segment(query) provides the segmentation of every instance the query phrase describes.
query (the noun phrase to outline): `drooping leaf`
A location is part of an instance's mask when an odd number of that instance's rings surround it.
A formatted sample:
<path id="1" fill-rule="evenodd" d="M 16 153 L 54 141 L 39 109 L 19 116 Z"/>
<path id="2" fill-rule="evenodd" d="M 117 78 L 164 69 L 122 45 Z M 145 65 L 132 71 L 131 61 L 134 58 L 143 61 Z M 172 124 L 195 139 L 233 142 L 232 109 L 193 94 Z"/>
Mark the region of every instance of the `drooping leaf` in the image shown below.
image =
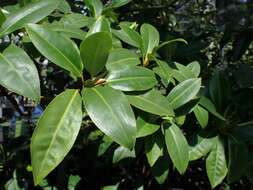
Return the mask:
<path id="1" fill-rule="evenodd" d="M 118 147 L 114 152 L 113 157 L 113 161 L 112 161 L 114 164 L 126 158 L 135 158 L 135 152 L 134 148 L 133 150 L 130 150 L 122 146 Z"/>
<path id="2" fill-rule="evenodd" d="M 202 157 L 207 155 L 212 149 L 216 144 L 217 138 L 216 136 L 210 136 L 206 134 L 196 134 L 198 135 L 194 135 L 190 141 L 189 146 L 189 160 L 191 161 L 196 160 Z"/>
<path id="3" fill-rule="evenodd" d="M 228 143 L 229 153 L 228 169 L 228 173 L 227 178 L 229 183 L 232 183 L 236 181 L 242 177 L 246 170 L 248 166 L 248 148 L 246 144 L 242 142 L 233 139 L 229 139 Z"/>
<path id="4" fill-rule="evenodd" d="M 101 17 L 101 15 L 103 11 L 103 5 L 101 1 L 99 0 L 84 0 L 86 6 L 89 8 L 93 15 L 93 17 L 98 18 L 100 15 Z"/>
<path id="5" fill-rule="evenodd" d="M 109 72 L 106 82 L 112 87 L 119 90 L 124 91 L 138 91 L 147 90 L 153 88 L 156 84 L 157 82 L 154 73 L 150 70 L 142 67 L 132 66 L 130 67 L 119 67 Z"/>
<path id="6" fill-rule="evenodd" d="M 81 52 L 81 56 L 84 66 L 85 69 L 93 76 L 97 74 L 102 71 L 105 65 L 110 51 L 112 47 L 112 39 L 109 33 L 105 32 L 98 32 L 91 35 L 84 40 L 81 44 L 80 50 Z"/>
<path id="7" fill-rule="evenodd" d="M 150 136 L 145 139 L 145 152 L 149 165 L 152 167 L 156 162 L 163 154 L 163 140 L 161 135 L 159 134 L 161 133 L 157 133 L 155 134 Z"/>
<path id="8" fill-rule="evenodd" d="M 150 135 L 154 133 L 158 130 L 159 130 L 160 126 L 155 124 L 150 123 L 146 121 L 140 117 L 138 117 L 137 122 L 137 138 L 144 137 Z"/>
<path id="9" fill-rule="evenodd" d="M 9 90 L 39 102 L 40 98 L 40 82 L 38 72 L 33 62 L 23 49 L 19 48 L 16 46 L 12 44 L 3 52 L 3 54 L 0 53 L 0 69 L 2 72 L 0 76 L 0 84 Z"/>
<path id="10" fill-rule="evenodd" d="M 223 143 L 221 139 L 219 138 L 217 138 L 216 144 L 211 152 L 208 156 L 206 160 L 206 169 L 209 180 L 211 184 L 212 188 L 214 188 L 221 183 L 227 174 L 228 170 L 227 171 L 227 166 L 225 152 Z"/>
<path id="11" fill-rule="evenodd" d="M 136 123 L 135 119 L 134 114 L 129 104 L 127 99 L 123 93 L 119 91 L 115 90 L 108 86 L 101 87 L 99 86 L 97 87 L 84 89 L 82 93 L 83 95 L 83 100 L 88 114 L 97 127 L 116 142 L 121 145 L 129 149 L 132 149 L 135 143 L 136 135 Z"/>
<path id="12" fill-rule="evenodd" d="M 197 105 L 194 109 L 193 111 L 201 127 L 204 128 L 207 126 L 209 117 L 208 112 L 209 111 L 207 111 L 203 108 L 201 106 Z"/>
<path id="13" fill-rule="evenodd" d="M 41 117 L 33 134 L 31 142 L 31 156 L 33 172 L 34 180 L 35 185 L 37 185 L 59 164 L 64 158 L 70 150 L 74 143 L 78 134 L 81 125 L 82 119 L 82 100 L 79 94 L 78 90 L 67 90 L 59 95 L 49 104 Z"/>
<path id="14" fill-rule="evenodd" d="M 200 100 L 199 104 L 209 111 L 209 112 L 218 118 L 224 121 L 226 120 L 222 115 L 218 113 L 215 106 L 212 102 L 212 101 L 207 98 L 208 97 L 202 96 Z"/>
<path id="15" fill-rule="evenodd" d="M 141 47 L 142 41 L 140 34 L 133 29 L 127 26 L 123 25 L 121 25 L 121 30 L 112 30 L 113 34 L 121 40 L 126 43 L 134 47 L 139 48 Z"/>
<path id="16" fill-rule="evenodd" d="M 170 104 L 164 96 L 157 91 L 155 90 L 150 90 L 150 91 L 143 93 L 145 94 L 135 95 L 128 95 L 129 102 L 134 106 L 142 110 L 156 115 L 165 116 L 173 116 L 174 114 L 173 110 L 171 108 Z"/>
<path id="17" fill-rule="evenodd" d="M 35 24 L 30 24 L 26 26 L 26 30 L 31 40 L 34 45 L 44 56 L 57 65 L 65 69 L 75 76 L 76 77 L 81 77 L 82 75 L 82 68 L 83 68 L 81 60 L 79 51 L 75 43 L 68 38 L 59 34 L 60 33 L 50 30 L 49 30 L 42 26 Z"/>
<path id="18" fill-rule="evenodd" d="M 88 32 L 86 37 L 87 37 L 94 33 L 99 32 L 109 32 L 111 31 L 110 24 L 110 23 L 107 18 L 106 18 L 102 16 L 100 16 L 91 27 L 89 31 Z"/>
<path id="19" fill-rule="evenodd" d="M 160 46 L 155 47 L 154 51 L 157 51 L 165 46 L 167 46 L 174 43 L 179 42 L 181 42 L 187 45 L 188 44 L 187 41 L 183 40 L 185 39 L 179 38 L 177 39 L 175 39 L 164 42 L 159 45 Z"/>
<path id="20" fill-rule="evenodd" d="M 8 34 L 23 27 L 28 23 L 36 23 L 38 22 L 47 16 L 54 10 L 58 7 L 59 1 L 60 0 L 40 0 L 40 1 L 32 3 L 29 4 L 10 14 L 2 25 L 0 29 L 0 37 Z"/>
<path id="21" fill-rule="evenodd" d="M 141 63 L 136 53 L 127 49 L 121 48 L 116 48 L 118 49 L 114 49 L 111 51 L 107 60 L 106 66 L 107 70 L 113 70 L 118 68 L 119 67 L 131 66 L 135 66 Z"/>
<path id="22" fill-rule="evenodd" d="M 187 141 L 185 137 L 179 128 L 179 127 L 174 124 L 173 124 L 170 126 L 165 128 L 165 140 L 168 152 L 173 163 L 175 167 L 176 167 L 180 174 L 183 174 L 186 170 L 188 165 L 189 159 L 189 152 L 188 145 Z"/>
<path id="23" fill-rule="evenodd" d="M 160 41 L 160 37 L 159 33 L 156 28 L 149 24 L 143 24 L 141 27 L 140 31 L 142 39 L 142 52 L 143 56 L 147 56 L 148 54 L 152 54 L 154 48 L 158 46 Z"/>
<path id="24" fill-rule="evenodd" d="M 159 184 L 163 184 L 166 180 L 168 178 L 169 170 L 169 160 L 164 156 L 162 157 L 160 157 L 151 169 L 152 173 L 156 180 Z"/>
<path id="25" fill-rule="evenodd" d="M 174 109 L 175 109 L 183 105 L 195 97 L 198 93 L 200 89 L 201 85 L 201 79 L 189 79 L 183 82 L 182 82 L 172 89 L 167 98 L 173 108 Z"/>

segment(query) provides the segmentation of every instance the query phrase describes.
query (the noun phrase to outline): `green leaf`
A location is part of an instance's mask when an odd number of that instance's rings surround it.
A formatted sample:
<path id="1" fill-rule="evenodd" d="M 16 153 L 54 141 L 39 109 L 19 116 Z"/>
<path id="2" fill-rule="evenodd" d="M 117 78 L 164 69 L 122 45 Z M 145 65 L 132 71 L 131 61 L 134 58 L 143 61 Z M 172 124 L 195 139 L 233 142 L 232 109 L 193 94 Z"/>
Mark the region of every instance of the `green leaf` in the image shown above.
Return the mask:
<path id="1" fill-rule="evenodd" d="M 121 40 L 126 43 L 134 47 L 139 48 L 141 47 L 142 40 L 140 34 L 133 29 L 127 26 L 123 25 L 121 25 L 121 30 L 112 30 L 113 34 Z"/>
<path id="2" fill-rule="evenodd" d="M 86 6 L 89 8 L 93 15 L 93 17 L 98 18 L 100 16 L 101 16 L 103 9 L 103 5 L 101 1 L 99 0 L 84 0 Z"/>
<path id="3" fill-rule="evenodd" d="M 67 14 L 62 17 L 59 22 L 60 23 L 65 26 L 76 28 L 81 28 L 89 26 L 94 22 L 94 19 L 90 17 L 88 17 L 84 15 L 76 13 L 70 13 L 72 14 Z"/>
<path id="4" fill-rule="evenodd" d="M 209 118 L 208 111 L 207 111 L 203 108 L 201 106 L 197 105 L 194 109 L 193 111 L 201 127 L 204 128 L 208 125 L 208 120 Z"/>
<path id="5" fill-rule="evenodd" d="M 150 135 L 154 133 L 158 130 L 159 130 L 160 126 L 155 124 L 150 123 L 146 121 L 140 117 L 138 117 L 137 122 L 137 138 L 144 137 Z"/>
<path id="6" fill-rule="evenodd" d="M 194 61 L 187 65 L 187 68 L 189 68 L 195 76 L 196 77 L 198 77 L 200 73 L 201 67 L 200 69 L 200 65 L 198 61 Z"/>
<path id="7" fill-rule="evenodd" d="M 74 143 L 78 134 L 81 125 L 82 119 L 82 100 L 79 94 L 78 90 L 67 90 L 56 97 L 47 107 L 43 114 L 39 120 L 36 128 L 33 134 L 31 142 L 31 156 L 33 172 L 34 180 L 35 185 L 37 185 L 59 164 L 64 158 L 70 150 Z"/>
<path id="8" fill-rule="evenodd" d="M 229 183 L 232 183 L 238 180 L 243 176 L 246 171 L 248 167 L 248 148 L 246 144 L 236 140 L 238 139 L 229 139 L 228 143 L 229 153 L 228 172 L 227 178 Z"/>
<path id="9" fill-rule="evenodd" d="M 213 104 L 211 100 L 210 100 L 204 96 L 202 96 L 200 100 L 199 104 L 202 106 L 212 114 L 221 120 L 225 121 L 226 120 L 222 115 L 218 113 L 216 109 L 214 104 Z"/>
<path id="10" fill-rule="evenodd" d="M 112 39 L 109 33 L 105 32 L 99 32 L 93 34 L 88 37 L 82 42 L 80 47 L 81 55 L 85 69 L 93 76 L 96 75 L 103 70 L 107 60 L 110 51 L 112 47 Z"/>
<path id="11" fill-rule="evenodd" d="M 154 70 L 161 78 L 162 79 L 167 82 L 165 82 L 166 87 L 170 82 L 173 82 L 174 83 L 173 79 L 173 75 L 172 70 L 166 62 L 156 59 L 156 63 L 158 64 L 158 67 L 155 69 Z"/>
<path id="12" fill-rule="evenodd" d="M 155 47 L 154 52 L 157 51 L 165 46 L 178 42 L 181 42 L 187 45 L 188 45 L 187 41 L 183 40 L 185 39 L 179 38 L 177 39 L 175 39 L 161 43 L 160 45 L 158 44 L 160 46 Z"/>
<path id="13" fill-rule="evenodd" d="M 116 48 L 118 49 L 114 49 L 111 51 L 107 60 L 106 66 L 107 70 L 113 70 L 119 68 L 117 67 L 131 66 L 135 66 L 140 64 L 140 61 L 136 53 L 127 49 L 121 48 Z"/>
<path id="14" fill-rule="evenodd" d="M 165 129 L 165 140 L 168 152 L 173 163 L 179 172 L 181 174 L 185 173 L 186 170 L 188 165 L 189 159 L 189 152 L 188 145 L 187 141 L 185 137 L 179 128 L 179 127 L 174 124 L 172 124 L 172 125 L 166 128 Z"/>
<path id="15" fill-rule="evenodd" d="M 161 137 L 163 137 L 159 134 L 161 133 L 157 133 L 153 135 L 146 138 L 145 141 L 145 151 L 148 162 L 151 167 L 154 165 L 159 158 L 160 157 L 163 155 L 163 141 Z"/>
<path id="16" fill-rule="evenodd" d="M 68 190 L 75 190 L 75 188 L 81 179 L 78 175 L 70 175 L 68 181 Z"/>
<path id="17" fill-rule="evenodd" d="M 113 185 L 105 186 L 101 189 L 103 190 L 118 190 L 119 184 L 118 182 L 117 184 Z"/>
<path id="18" fill-rule="evenodd" d="M 216 106 L 217 110 L 222 111 L 224 110 L 227 105 L 230 94 L 230 84 L 228 79 L 223 72 L 216 71 L 209 83 L 209 93 L 212 100 Z"/>
<path id="19" fill-rule="evenodd" d="M 214 188 L 221 183 L 227 174 L 227 169 L 225 152 L 223 143 L 221 139 L 219 138 L 217 138 L 217 140 L 216 144 L 211 152 L 208 156 L 206 160 L 206 169 L 209 180 L 211 184 L 212 188 Z"/>
<path id="20" fill-rule="evenodd" d="M 121 145 L 131 150 L 134 146 L 136 137 L 136 123 L 135 119 L 134 114 L 129 104 L 127 99 L 123 93 L 119 91 L 115 90 L 108 86 L 101 87 L 99 86 L 97 87 L 84 89 L 82 93 L 83 95 L 83 100 L 88 114 L 97 127 L 103 132 L 110 137 L 116 142 Z"/>
<path id="21" fill-rule="evenodd" d="M 160 157 L 151 169 L 152 173 L 156 180 L 159 184 L 163 184 L 166 180 L 168 178 L 169 170 L 169 160 L 164 156 L 162 157 Z"/>
<path id="22" fill-rule="evenodd" d="M 212 149 L 216 144 L 217 138 L 216 136 L 213 137 L 209 135 L 204 134 L 196 134 L 198 135 L 194 135 L 190 141 L 189 146 L 189 160 L 192 161 L 197 160 L 202 157 L 206 156 Z"/>
<path id="23" fill-rule="evenodd" d="M 87 34 L 87 37 L 94 33 L 101 32 L 110 32 L 111 30 L 110 26 L 110 22 L 104 17 L 102 16 L 101 15 L 91 27 Z"/>
<path id="24" fill-rule="evenodd" d="M 154 48 L 158 46 L 160 41 L 160 37 L 159 33 L 156 28 L 149 24 L 143 24 L 141 27 L 140 31 L 142 39 L 142 52 L 143 56 L 147 56 L 148 54 L 152 54 Z"/>
<path id="25" fill-rule="evenodd" d="M 82 64 L 79 51 L 75 43 L 68 38 L 59 34 L 60 33 L 50 30 L 46 29 L 45 27 L 35 24 L 29 24 L 26 26 L 26 30 L 31 40 L 34 45 L 44 56 L 57 65 L 65 69 L 75 76 L 76 77 L 81 77 L 82 75 Z"/>
<path id="26" fill-rule="evenodd" d="M 156 115 L 165 116 L 173 116 L 174 114 L 173 110 L 171 108 L 170 104 L 165 97 L 155 90 L 151 90 L 147 92 L 146 92 L 143 94 L 132 95 L 128 95 L 129 102 L 134 106 L 142 110 Z"/>
<path id="27" fill-rule="evenodd" d="M 172 89 L 167 98 L 173 108 L 174 109 L 175 109 L 183 105 L 188 102 L 195 97 L 198 93 L 200 89 L 201 85 L 201 79 L 189 79 L 187 80 L 182 82 Z"/>
<path id="28" fill-rule="evenodd" d="M 132 66 L 130 67 L 118 67 L 118 68 L 111 71 L 109 73 L 106 80 L 107 84 L 114 88 L 118 90 L 125 91 L 138 91 L 147 90 L 153 88 L 156 84 L 157 82 L 154 73 L 150 70 L 142 67 Z"/>
<path id="29" fill-rule="evenodd" d="M 118 147 L 114 152 L 113 157 L 113 162 L 114 164 L 126 158 L 135 158 L 135 151 L 134 149 L 130 151 L 130 150 L 122 146 Z"/>
<path id="30" fill-rule="evenodd" d="M 6 17 L 1 8 L 0 11 L 0 28 L 6 19 Z"/>
<path id="31" fill-rule="evenodd" d="M 2 25 L 0 29 L 0 37 L 8 34 L 23 27 L 28 23 L 36 23 L 38 22 L 47 16 L 54 10 L 58 7 L 59 1 L 60 0 L 40 0 L 40 1 L 33 3 L 31 3 L 10 14 Z"/>
<path id="32" fill-rule="evenodd" d="M 3 52 L 3 54 L 0 53 L 0 70 L 3 71 L 0 76 L 0 84 L 9 90 L 34 100 L 39 103 L 40 97 L 40 82 L 38 72 L 33 62 L 23 49 L 19 48 L 16 46 L 12 44 Z"/>
<path id="33" fill-rule="evenodd" d="M 173 69 L 172 72 L 173 76 L 177 81 L 182 82 L 189 79 L 196 78 L 194 73 L 193 73 L 192 69 L 185 66 L 181 64 L 177 63 L 175 63 L 175 65 L 177 69 Z"/>
<path id="34" fill-rule="evenodd" d="M 61 12 L 66 13 L 71 13 L 71 11 L 72 13 L 71 8 L 69 4 L 66 0 L 60 0 L 60 2 L 58 8 Z"/>
<path id="35" fill-rule="evenodd" d="M 114 8 L 118 8 L 123 6 L 131 2 L 133 0 L 112 0 L 112 2 L 110 6 L 110 7 Z"/>

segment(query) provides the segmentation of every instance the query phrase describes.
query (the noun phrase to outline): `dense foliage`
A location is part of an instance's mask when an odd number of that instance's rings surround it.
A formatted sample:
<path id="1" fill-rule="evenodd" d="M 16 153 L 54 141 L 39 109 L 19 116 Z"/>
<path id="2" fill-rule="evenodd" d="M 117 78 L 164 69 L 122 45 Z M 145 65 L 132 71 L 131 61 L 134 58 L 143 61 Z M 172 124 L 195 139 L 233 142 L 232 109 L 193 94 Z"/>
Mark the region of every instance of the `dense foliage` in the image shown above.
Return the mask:
<path id="1" fill-rule="evenodd" d="M 54 0 L 19 0 L 0 3 L 0 71 L 0 98 L 0 189 L 168 189 L 173 188 L 196 189 L 239 189 L 251 189 L 253 180 L 252 129 L 253 104 L 252 97 L 253 57 L 252 32 L 253 28 L 252 1 L 213 1 L 209 0 L 185 1 L 162 0 L 148 1 L 115 0 L 109 1 L 92 0 L 76 1 Z"/>

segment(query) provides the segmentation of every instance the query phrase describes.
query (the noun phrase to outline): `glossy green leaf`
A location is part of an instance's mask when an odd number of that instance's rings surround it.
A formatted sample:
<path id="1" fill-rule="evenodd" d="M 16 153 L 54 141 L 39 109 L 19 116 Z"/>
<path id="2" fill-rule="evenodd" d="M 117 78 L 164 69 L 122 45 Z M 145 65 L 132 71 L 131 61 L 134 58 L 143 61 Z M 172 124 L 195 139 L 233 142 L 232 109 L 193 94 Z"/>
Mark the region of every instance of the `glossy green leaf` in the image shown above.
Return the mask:
<path id="1" fill-rule="evenodd" d="M 78 175 L 70 175 L 68 181 L 68 190 L 75 190 L 75 189 L 77 185 L 81 179 Z"/>
<path id="2" fill-rule="evenodd" d="M 183 40 L 185 39 L 179 38 L 177 39 L 175 39 L 167 41 L 162 43 L 158 46 L 154 48 L 154 51 L 157 51 L 162 48 L 169 45 L 174 43 L 181 42 L 187 45 L 188 44 L 187 41 Z"/>
<path id="3" fill-rule="evenodd" d="M 119 67 L 131 66 L 135 66 L 141 63 L 136 53 L 127 49 L 121 48 L 116 48 L 118 49 L 114 49 L 111 51 L 107 60 L 106 66 L 107 70 L 113 70 L 118 68 Z"/>
<path id="4" fill-rule="evenodd" d="M 0 76 L 0 84 L 9 90 L 39 102 L 40 98 L 40 82 L 38 72 L 33 62 L 23 49 L 19 48 L 18 47 L 14 45 L 10 45 L 3 53 L 2 55 L 0 52 L 0 70 L 3 71 Z"/>
<path id="5" fill-rule="evenodd" d="M 193 111 L 201 127 L 204 128 L 207 126 L 209 117 L 208 111 L 207 111 L 203 108 L 201 106 L 197 105 L 194 109 Z"/>
<path id="6" fill-rule="evenodd" d="M 133 29 L 127 26 L 122 25 L 121 28 L 121 30 L 112 30 L 113 34 L 121 40 L 126 43 L 134 47 L 139 48 L 141 47 L 142 41 L 140 34 Z"/>
<path id="7" fill-rule="evenodd" d="M 101 32 L 109 32 L 111 31 L 110 24 L 110 23 L 107 18 L 106 18 L 102 16 L 100 16 L 91 27 L 87 34 L 87 37 L 94 33 Z"/>
<path id="8" fill-rule="evenodd" d="M 200 65 L 198 61 L 194 61 L 187 65 L 187 68 L 189 68 L 195 76 L 196 77 L 198 77 L 200 73 L 201 67 L 200 69 Z"/>
<path id="9" fill-rule="evenodd" d="M 221 183 L 227 174 L 227 168 L 225 152 L 223 143 L 221 139 L 219 138 L 217 138 L 216 144 L 211 152 L 208 156 L 206 160 L 206 169 L 209 180 L 211 184 L 212 188 L 214 188 Z"/>
<path id="10" fill-rule="evenodd" d="M 162 78 L 165 82 L 166 87 L 170 82 L 173 82 L 174 83 L 172 70 L 166 62 L 156 59 L 156 64 L 157 62 L 158 66 L 156 69 L 153 70 L 161 77 L 161 80 Z"/>
<path id="11" fill-rule="evenodd" d="M 118 68 L 111 71 L 109 73 L 106 80 L 107 84 L 111 86 L 113 88 L 123 91 L 138 91 L 147 90 L 153 88 L 156 84 L 157 82 L 154 74 L 151 70 L 141 67 L 134 66 L 130 67 L 118 67 Z"/>
<path id="12" fill-rule="evenodd" d="M 160 41 L 160 37 L 159 33 L 156 28 L 149 24 L 143 24 L 141 27 L 140 31 L 142 39 L 142 52 L 143 56 L 147 56 L 148 54 L 152 54 L 154 48 L 158 46 Z"/>
<path id="13" fill-rule="evenodd" d="M 81 126 L 82 118 L 82 100 L 79 94 L 78 90 L 67 90 L 56 97 L 47 107 L 43 114 L 39 120 L 36 128 L 33 134 L 31 142 L 31 156 L 33 172 L 34 180 L 35 185 L 37 185 L 59 164 L 64 158 L 70 150 L 74 143 L 78 134 L 79 130 Z"/>
<path id="14" fill-rule="evenodd" d="M 103 70 L 107 60 L 110 51 L 112 47 L 112 39 L 109 33 L 105 32 L 99 32 L 93 34 L 88 37 L 81 43 L 81 47 L 80 48 L 82 60 L 83 60 L 84 68 L 93 76 L 97 74 Z"/>
<path id="15" fill-rule="evenodd" d="M 54 63 L 70 72 L 72 74 L 76 77 L 78 77 L 82 76 L 82 64 L 79 51 L 75 43 L 68 38 L 59 34 L 60 33 L 50 30 L 49 30 L 42 26 L 35 24 L 30 24 L 26 26 L 26 30 L 29 35 L 30 38 L 35 47 L 47 58 Z"/>
<path id="16" fill-rule="evenodd" d="M 147 92 L 146 92 L 143 94 L 132 95 L 128 95 L 129 102 L 134 106 L 142 110 L 156 115 L 165 116 L 173 116 L 174 114 L 173 110 L 171 108 L 170 104 L 164 96 L 157 91 L 155 90 L 151 90 Z"/>
<path id="17" fill-rule="evenodd" d="M 187 80 L 182 82 L 172 89 L 167 98 L 173 108 L 174 109 L 175 109 L 183 105 L 188 102 L 195 97 L 198 93 L 200 89 L 201 85 L 201 79 L 189 79 Z"/>
<path id="18" fill-rule="evenodd" d="M 200 100 L 199 104 L 207 110 L 212 114 L 218 118 L 224 121 L 226 120 L 222 115 L 218 113 L 215 106 L 212 102 L 212 101 L 207 98 L 204 96 L 202 96 Z"/>
<path id="19" fill-rule="evenodd" d="M 186 170 L 188 165 L 189 159 L 189 152 L 188 145 L 187 141 L 185 137 L 179 128 L 179 127 L 174 124 L 172 124 L 172 125 L 166 128 L 165 129 L 165 140 L 168 152 L 173 163 L 179 172 L 181 174 L 185 173 Z"/>
<path id="20" fill-rule="evenodd" d="M 169 160 L 164 156 L 162 157 L 160 157 L 151 169 L 153 175 L 156 180 L 159 184 L 163 184 L 166 180 L 168 178 L 169 170 Z"/>
<path id="21" fill-rule="evenodd" d="M 6 19 L 6 17 L 1 8 L 0 10 L 0 27 L 1 27 L 3 23 Z"/>
<path id="22" fill-rule="evenodd" d="M 127 4 L 133 0 L 112 0 L 111 5 L 110 6 L 114 8 L 118 8 L 123 6 Z"/>
<path id="23" fill-rule="evenodd" d="M 76 13 L 70 13 L 72 14 L 67 14 L 62 17 L 59 22 L 60 23 L 65 26 L 67 26 L 75 28 L 81 28 L 89 26 L 93 23 L 95 19 L 94 19 L 90 17 L 88 17 L 84 15 Z"/>
<path id="24" fill-rule="evenodd" d="M 196 160 L 207 155 L 212 149 L 216 144 L 217 138 L 216 136 L 212 137 L 211 136 L 198 134 L 199 135 L 194 135 L 190 141 L 189 146 L 189 160 L 191 161 Z"/>
<path id="25" fill-rule="evenodd" d="M 34 23 L 38 22 L 48 15 L 54 10 L 58 7 L 59 1 L 60 0 L 40 0 L 40 1 L 32 3 L 29 4 L 10 14 L 2 25 L 0 29 L 0 37 L 4 35 L 8 34 L 23 27 L 28 23 Z"/>
<path id="26" fill-rule="evenodd" d="M 113 162 L 114 164 L 126 158 L 135 158 L 135 150 L 133 149 L 134 150 L 130 150 L 122 146 L 118 147 L 114 152 L 113 157 Z"/>
<path id="27" fill-rule="evenodd" d="M 102 13 L 103 9 L 103 5 L 101 1 L 99 0 L 84 0 L 85 4 L 91 11 L 94 17 L 98 18 Z"/>
<path id="28" fill-rule="evenodd" d="M 182 82 L 189 79 L 196 78 L 194 73 L 193 72 L 191 68 L 188 68 L 188 67 L 178 63 L 175 63 L 176 69 L 173 69 L 172 72 L 173 76 L 177 81 Z"/>
<path id="29" fill-rule="evenodd" d="M 163 155 L 163 140 L 161 135 L 159 134 L 161 133 L 157 133 L 155 134 L 150 136 L 146 138 L 145 139 L 145 151 L 148 162 L 151 167 L 154 165 L 159 158 L 160 157 Z"/>
<path id="30" fill-rule="evenodd" d="M 107 86 L 102 87 L 98 86 L 98 87 L 84 89 L 82 93 L 83 93 L 83 99 L 87 112 L 92 120 L 99 129 L 114 140 L 114 141 L 123 146 L 131 150 L 134 146 L 136 137 L 136 123 L 133 111 L 132 110 L 125 95 L 121 92 L 113 89 L 111 87 Z"/>
<path id="31" fill-rule="evenodd" d="M 158 130 L 159 130 L 160 126 L 152 123 L 150 123 L 146 121 L 140 117 L 138 117 L 137 122 L 137 138 L 144 137 L 150 135 L 154 133 Z"/>
<path id="32" fill-rule="evenodd" d="M 228 169 L 228 173 L 227 178 L 229 183 L 232 183 L 236 181 L 241 178 L 244 174 L 248 166 L 248 148 L 246 144 L 236 140 L 238 139 L 229 139 L 228 144 L 229 154 Z"/>

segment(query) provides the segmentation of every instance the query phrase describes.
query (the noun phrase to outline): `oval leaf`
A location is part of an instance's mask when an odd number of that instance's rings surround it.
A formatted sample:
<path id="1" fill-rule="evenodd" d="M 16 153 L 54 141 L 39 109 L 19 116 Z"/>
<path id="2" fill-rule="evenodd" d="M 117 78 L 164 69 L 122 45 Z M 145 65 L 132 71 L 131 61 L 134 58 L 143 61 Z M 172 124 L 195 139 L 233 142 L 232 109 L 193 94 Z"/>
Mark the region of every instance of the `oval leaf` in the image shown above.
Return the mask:
<path id="1" fill-rule="evenodd" d="M 143 119 L 140 116 L 137 120 L 137 138 L 144 137 L 150 135 L 154 133 L 158 130 L 159 130 L 160 126 L 158 125 L 147 122 Z"/>
<path id="2" fill-rule="evenodd" d="M 59 1 L 60 0 L 40 0 L 40 1 L 32 3 L 29 4 L 21 8 L 8 16 L 7 18 L 0 29 L 0 37 L 4 35 L 8 34 L 23 27 L 28 23 L 36 23 L 43 19 L 43 18 L 47 16 L 54 10 L 58 7 Z"/>
<path id="3" fill-rule="evenodd" d="M 143 94 L 137 95 L 128 95 L 129 102 L 134 106 L 142 110 L 156 115 L 165 116 L 173 116 L 174 114 L 173 110 L 171 108 L 170 104 L 163 95 L 161 95 L 158 91 L 152 90 Z"/>
<path id="4" fill-rule="evenodd" d="M 61 35 L 57 32 L 49 30 L 39 25 L 35 24 L 30 24 L 26 26 L 26 31 L 27 31 L 32 42 L 39 51 L 47 58 L 54 63 L 70 72 L 72 74 L 76 77 L 81 77 L 82 75 L 82 65 L 79 51 L 77 47 L 73 41 L 66 37 Z"/>
<path id="5" fill-rule="evenodd" d="M 40 99 L 40 82 L 38 72 L 33 62 L 23 49 L 19 48 L 18 47 L 14 45 L 10 45 L 3 53 L 2 55 L 0 52 L 0 70 L 5 72 L 1 72 L 0 79 L 0 84 L 5 87 L 9 90 L 24 96 L 32 99 L 38 102 Z"/>
<path id="6" fill-rule="evenodd" d="M 183 105 L 195 97 L 198 93 L 200 89 L 201 85 L 201 79 L 189 79 L 187 80 L 182 82 L 172 89 L 167 98 L 173 108 L 174 109 L 175 109 Z"/>
<path id="7" fill-rule="evenodd" d="M 147 56 L 148 54 L 152 54 L 153 51 L 155 47 L 157 47 L 159 45 L 160 37 L 159 33 L 156 28 L 149 24 L 143 24 L 141 27 L 140 31 L 142 38 L 142 52 L 143 56 Z"/>
<path id="8" fill-rule="evenodd" d="M 97 74 L 102 71 L 105 65 L 110 51 L 112 47 L 112 37 L 111 39 L 110 33 L 104 32 L 98 32 L 91 35 L 84 40 L 81 44 L 80 51 L 81 51 L 81 55 L 85 69 L 93 76 Z"/>
<path id="9" fill-rule="evenodd" d="M 135 66 L 141 63 L 136 53 L 127 49 L 121 48 L 116 48 L 118 49 L 113 49 L 110 53 L 106 64 L 106 68 L 109 70 L 113 70 L 119 68 L 117 67 L 131 66 Z"/>
<path id="10" fill-rule="evenodd" d="M 79 94 L 78 90 L 67 90 L 56 97 L 48 106 L 39 120 L 36 128 L 33 134 L 31 142 L 31 156 L 33 172 L 34 180 L 35 185 L 39 184 L 64 158 L 70 150 L 74 143 L 78 134 L 81 125 L 82 119 L 82 100 Z"/>
<path id="11" fill-rule="evenodd" d="M 84 89 L 82 93 L 83 95 L 83 99 L 87 112 L 91 119 L 100 130 L 110 137 L 116 142 L 121 145 L 131 150 L 134 146 L 136 137 L 136 123 L 135 119 L 134 114 L 129 104 L 127 99 L 122 92 L 115 90 L 108 86 L 101 87 L 97 87 Z"/>
<path id="12" fill-rule="evenodd" d="M 226 158 L 225 153 L 224 146 L 220 138 L 217 138 L 217 141 L 215 146 L 211 152 L 208 156 L 206 160 L 206 169 L 209 180 L 211 184 L 212 188 L 214 188 L 222 182 L 226 175 L 228 170 L 227 169 Z"/>
<path id="13" fill-rule="evenodd" d="M 193 111 L 201 127 L 204 128 L 207 126 L 209 117 L 208 112 L 209 111 L 207 111 L 203 108 L 201 106 L 197 105 L 194 109 Z"/>
<path id="14" fill-rule="evenodd" d="M 185 137 L 179 128 L 179 127 L 174 124 L 171 125 L 171 126 L 165 129 L 165 140 L 168 152 L 173 163 L 181 175 L 182 174 L 186 171 L 188 165 L 189 159 L 189 154 L 188 145 L 187 141 Z"/>
<path id="15" fill-rule="evenodd" d="M 141 67 L 117 67 L 119 68 L 113 70 L 109 72 L 106 82 L 112 87 L 119 90 L 124 91 L 136 91 L 147 90 L 153 88 L 156 84 L 157 82 L 154 74 L 151 70 Z"/>

